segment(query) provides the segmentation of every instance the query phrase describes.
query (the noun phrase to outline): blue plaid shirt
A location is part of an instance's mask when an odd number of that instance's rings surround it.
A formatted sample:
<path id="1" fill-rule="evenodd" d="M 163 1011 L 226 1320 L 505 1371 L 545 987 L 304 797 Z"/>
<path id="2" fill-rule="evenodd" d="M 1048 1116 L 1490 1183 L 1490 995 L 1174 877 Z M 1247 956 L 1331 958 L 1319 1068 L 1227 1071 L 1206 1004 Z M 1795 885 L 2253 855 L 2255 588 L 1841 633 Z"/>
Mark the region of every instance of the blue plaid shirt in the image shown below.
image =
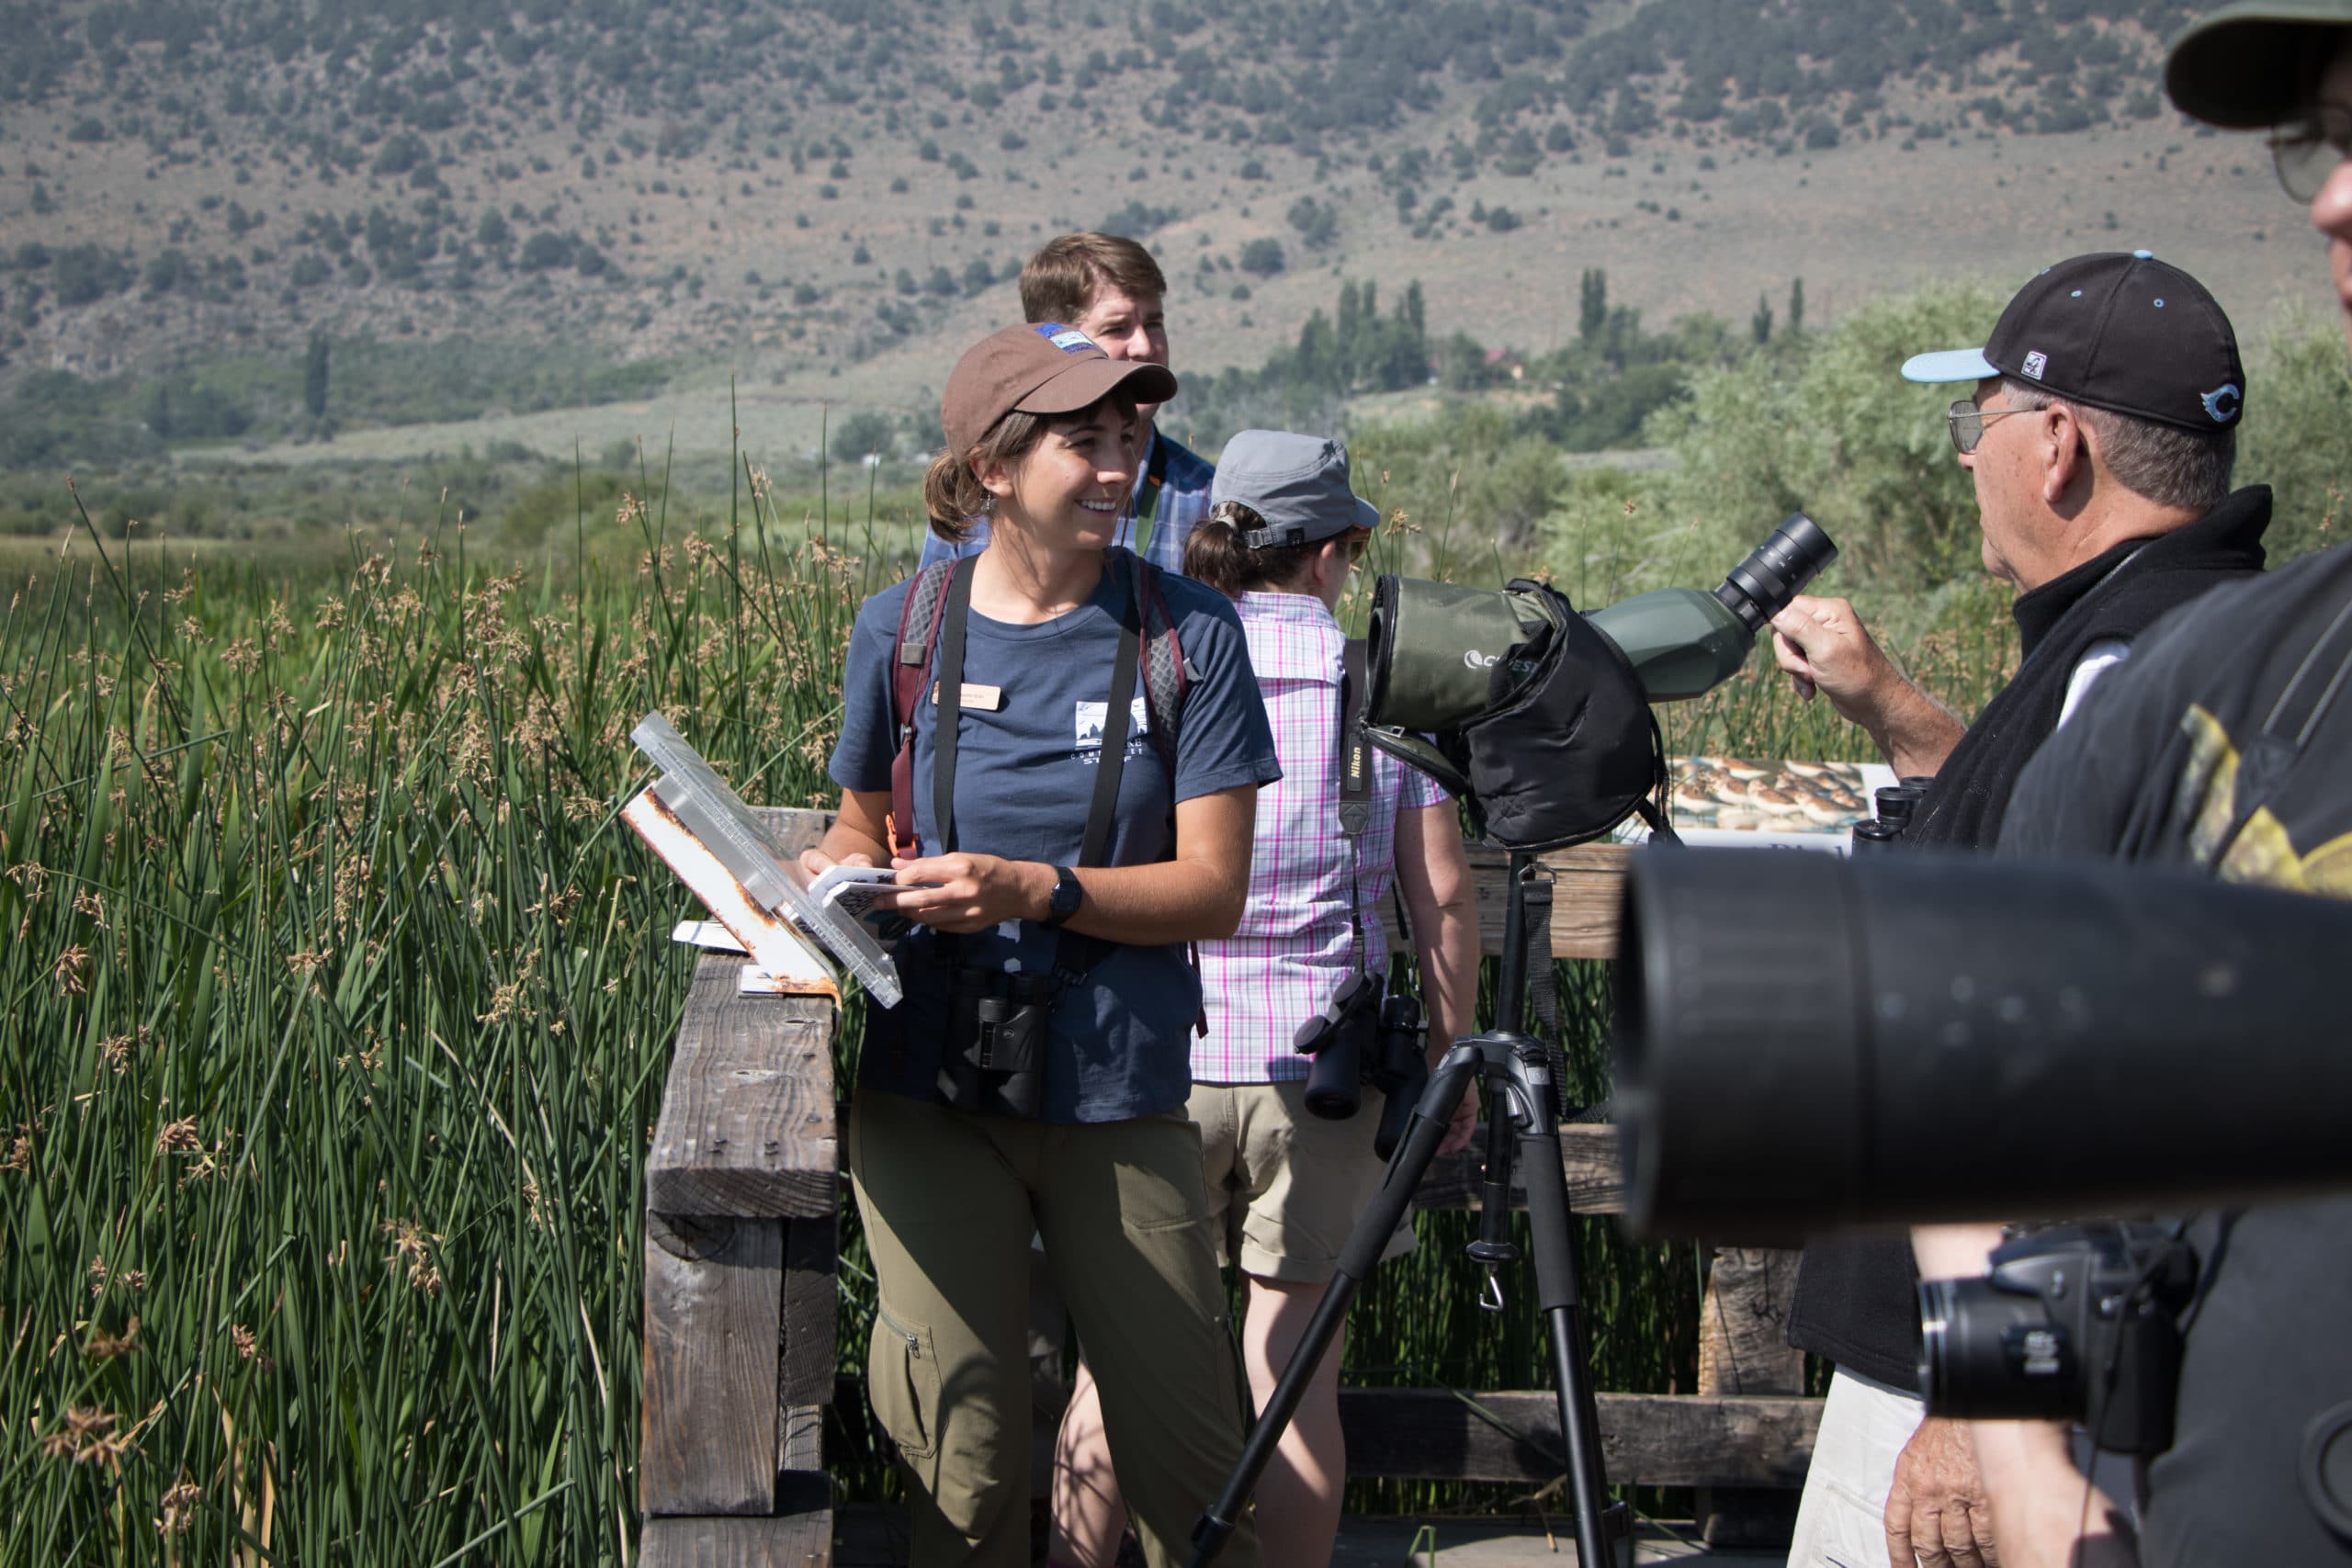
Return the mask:
<path id="1" fill-rule="evenodd" d="M 1172 572 L 1182 572 L 1184 547 L 1194 525 L 1208 513 L 1214 466 L 1155 428 L 1152 441 L 1166 451 L 1163 480 L 1145 546 L 1140 553 L 1155 566 Z M 985 547 L 990 533 L 987 517 L 971 518 L 969 531 L 962 544 L 951 544 L 927 532 L 918 570 L 941 559 L 976 555 Z M 1112 544 L 1134 549 L 1137 506 L 1144 487 L 1136 486 Z M 1155 457 L 1154 448 L 1147 447 L 1141 472 L 1148 474 Z"/>

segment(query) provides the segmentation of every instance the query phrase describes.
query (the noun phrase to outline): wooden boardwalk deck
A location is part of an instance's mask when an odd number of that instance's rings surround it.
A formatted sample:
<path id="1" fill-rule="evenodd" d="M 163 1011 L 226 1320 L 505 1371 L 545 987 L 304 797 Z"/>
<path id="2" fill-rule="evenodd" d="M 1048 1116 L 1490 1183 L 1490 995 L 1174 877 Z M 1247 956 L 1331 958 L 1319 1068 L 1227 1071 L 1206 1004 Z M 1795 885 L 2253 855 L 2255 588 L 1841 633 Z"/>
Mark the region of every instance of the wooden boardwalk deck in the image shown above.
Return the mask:
<path id="1" fill-rule="evenodd" d="M 1332 1568 L 1573 1568 L 1578 1558 L 1572 1528 L 1565 1519 L 1552 1519 L 1549 1532 L 1534 1518 L 1445 1516 L 1427 1517 L 1350 1516 L 1342 1519 Z M 844 1508 L 837 1517 L 834 1568 L 905 1568 L 907 1529 L 904 1510 L 875 1505 Z M 1645 1528 L 1635 1544 L 1637 1564 L 1690 1562 L 1711 1568 L 1782 1568 L 1786 1552 L 1774 1549 L 1742 1550 L 1707 1546 L 1694 1524 L 1686 1522 Z"/>
<path id="2" fill-rule="evenodd" d="M 820 1568 L 903 1562 L 904 1516 L 884 1508 L 836 1511 L 825 1464 L 826 1405 L 863 1400 L 854 1378 L 836 1378 L 837 1218 L 841 1197 L 831 1044 L 838 1020 L 830 1000 L 738 995 L 739 958 L 703 958 L 685 1010 L 648 1164 L 640 1562 L 648 1568 Z M 1788 1254 L 1720 1248 L 1713 1256 L 1702 1329 L 1700 1393 L 1686 1395 L 1599 1394 L 1605 1466 L 1612 1483 L 1695 1488 L 1704 1532 L 1651 1532 L 1640 1562 L 1697 1557 L 1749 1564 L 1777 1562 L 1819 1417 L 1820 1401 L 1800 1397 L 1802 1359 L 1780 1341 L 1792 1269 Z M 1475 1394 L 1530 1441 L 1509 1437 L 1442 1390 L 1347 1390 L 1343 1393 L 1351 1474 L 1544 1483 L 1558 1474 L 1556 1411 L 1549 1392 Z M 1427 1527 L 1447 1568 L 1571 1564 L 1575 1545 L 1531 1519 L 1351 1520 L 1337 1562 L 1417 1563 L 1412 1541 Z M 1613 950 L 1621 850 L 1589 847 L 1544 858 L 1554 877 L 1546 919 L 1559 956 L 1606 957 Z M 1572 1201 L 1584 1213 L 1617 1213 L 1623 1205 L 1613 1128 L 1568 1126 L 1561 1141 Z M 1472 1155 L 1433 1168 L 1415 1200 L 1422 1207 L 1474 1208 L 1480 1185 Z M 1499 947 L 1502 857 L 1474 851 L 1487 951 Z M 827 814 L 786 810 L 770 815 L 787 846 L 815 841 Z M 1041 1431 L 1059 1411 L 1040 1398 Z"/>

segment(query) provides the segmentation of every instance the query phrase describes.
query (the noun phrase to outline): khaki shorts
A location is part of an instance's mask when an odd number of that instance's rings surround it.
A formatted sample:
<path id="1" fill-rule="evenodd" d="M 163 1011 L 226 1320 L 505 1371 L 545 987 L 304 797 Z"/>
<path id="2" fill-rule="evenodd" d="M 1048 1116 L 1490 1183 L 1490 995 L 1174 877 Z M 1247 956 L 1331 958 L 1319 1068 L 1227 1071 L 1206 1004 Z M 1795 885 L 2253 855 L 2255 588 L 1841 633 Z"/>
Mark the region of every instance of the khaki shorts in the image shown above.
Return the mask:
<path id="1" fill-rule="evenodd" d="M 1317 1285 L 1331 1279 L 1342 1247 L 1380 1183 L 1385 1167 L 1372 1147 L 1384 1104 L 1379 1091 L 1367 1088 L 1356 1116 L 1340 1122 L 1313 1116 L 1304 1109 L 1305 1081 L 1270 1084 L 1194 1084 L 1186 1111 L 1201 1131 L 1204 1168 L 1221 1266 L 1234 1261 L 1249 1276 Z M 1416 1244 L 1408 1212 L 1382 1252 L 1383 1261 L 1409 1253 Z"/>

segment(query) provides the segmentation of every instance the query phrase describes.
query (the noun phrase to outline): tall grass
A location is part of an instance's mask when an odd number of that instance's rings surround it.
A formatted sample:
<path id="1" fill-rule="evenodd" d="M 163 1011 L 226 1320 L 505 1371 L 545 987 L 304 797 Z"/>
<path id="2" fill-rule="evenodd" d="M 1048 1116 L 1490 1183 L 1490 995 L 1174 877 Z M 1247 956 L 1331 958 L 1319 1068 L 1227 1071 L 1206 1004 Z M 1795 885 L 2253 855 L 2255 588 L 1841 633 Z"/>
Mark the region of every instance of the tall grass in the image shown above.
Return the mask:
<path id="1" fill-rule="evenodd" d="M 352 548 L 337 582 L 306 592 L 232 568 L 132 581 L 90 534 L 0 615 L 0 1461 L 10 1495 L 0 1562 L 624 1562 L 634 1549 L 643 1156 L 691 966 L 666 941 L 686 898 L 613 820 L 635 777 L 627 728 L 649 706 L 669 710 L 750 795 L 793 805 L 822 802 L 841 648 L 871 569 L 818 536 L 783 553 L 753 475 L 743 525 L 706 540 L 631 498 L 622 508 L 646 546 L 633 575 L 596 569 L 560 592 L 553 570 L 493 572 L 447 527 L 398 563 Z"/>

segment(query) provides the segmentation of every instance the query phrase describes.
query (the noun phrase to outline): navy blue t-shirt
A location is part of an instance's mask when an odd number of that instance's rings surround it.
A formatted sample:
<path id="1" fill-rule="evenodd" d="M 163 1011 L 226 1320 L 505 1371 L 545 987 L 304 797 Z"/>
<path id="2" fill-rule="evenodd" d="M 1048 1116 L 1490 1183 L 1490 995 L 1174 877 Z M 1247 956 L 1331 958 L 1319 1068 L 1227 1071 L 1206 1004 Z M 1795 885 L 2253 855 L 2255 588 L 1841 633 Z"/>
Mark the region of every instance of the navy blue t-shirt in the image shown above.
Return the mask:
<path id="1" fill-rule="evenodd" d="M 1002 689 L 1001 707 L 966 705 L 958 730 L 953 850 L 1071 865 L 1080 855 L 1132 567 L 1127 551 L 1109 549 L 1098 589 L 1073 612 L 1028 626 L 969 615 L 964 682 Z M 1282 774 L 1238 614 L 1220 592 L 1166 572 L 1159 581 L 1193 678 L 1182 711 L 1172 792 L 1137 684 L 1107 863 L 1131 866 L 1171 858 L 1174 803 L 1228 788 L 1271 783 Z M 1184 943 L 1117 946 L 1057 1004 L 1044 1069 L 1042 1120 L 1060 1123 L 1115 1121 L 1181 1108 L 1190 1090 L 1189 1034 L 1199 1010 L 1197 981 Z M 946 966 L 933 958 L 939 933 L 919 926 L 897 950 L 907 997 L 896 1010 L 870 1010 L 858 1081 L 868 1088 L 933 1099 L 947 1028 Z M 889 721 L 891 663 L 907 582 L 869 598 L 858 612 L 846 664 L 842 731 L 829 770 L 847 790 L 888 791 L 898 742 Z M 1057 932 L 1023 919 L 956 939 L 956 964 L 1042 976 L 1052 972 Z M 932 811 L 936 707 L 925 699 L 915 716 L 913 810 L 925 853 L 940 851 Z"/>

